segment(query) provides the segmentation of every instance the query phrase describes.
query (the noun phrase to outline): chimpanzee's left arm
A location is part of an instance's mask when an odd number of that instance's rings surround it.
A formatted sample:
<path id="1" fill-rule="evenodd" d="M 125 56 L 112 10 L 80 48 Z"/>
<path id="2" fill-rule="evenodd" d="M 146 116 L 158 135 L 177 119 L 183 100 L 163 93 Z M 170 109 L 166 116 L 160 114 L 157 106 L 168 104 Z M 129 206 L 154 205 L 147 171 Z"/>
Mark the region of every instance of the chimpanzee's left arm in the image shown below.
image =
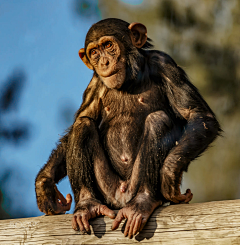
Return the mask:
<path id="1" fill-rule="evenodd" d="M 180 190 L 181 179 L 183 171 L 187 171 L 189 163 L 194 159 L 200 155 L 219 134 L 221 131 L 220 126 L 214 114 L 197 90 L 194 85 L 190 83 L 186 74 L 169 56 L 163 53 L 159 52 L 158 60 L 160 65 L 159 68 L 162 78 L 161 84 L 165 92 L 170 105 L 177 117 L 187 121 L 186 122 L 182 136 L 176 144 L 175 148 L 172 148 L 165 160 L 161 172 L 161 190 L 165 198 L 176 203 L 183 201 L 182 199 L 183 195 L 181 195 Z"/>

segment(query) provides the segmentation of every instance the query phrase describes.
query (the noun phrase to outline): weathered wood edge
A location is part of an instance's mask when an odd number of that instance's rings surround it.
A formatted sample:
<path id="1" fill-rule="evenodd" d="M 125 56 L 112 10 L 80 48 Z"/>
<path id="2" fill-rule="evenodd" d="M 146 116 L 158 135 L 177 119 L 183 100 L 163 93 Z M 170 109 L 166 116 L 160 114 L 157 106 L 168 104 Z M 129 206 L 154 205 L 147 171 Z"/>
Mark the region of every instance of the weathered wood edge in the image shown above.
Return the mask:
<path id="1" fill-rule="evenodd" d="M 121 227 L 116 231 L 111 230 L 112 220 L 107 217 L 99 217 L 90 221 L 92 231 L 90 235 L 84 235 L 74 231 L 71 227 L 71 222 L 72 214 L 49 216 L 44 216 L 20 219 L 0 220 L 0 244 L 132 244 L 136 243 L 153 244 L 236 244 L 240 244 L 240 200 L 230 200 L 228 201 L 223 201 L 203 203 L 177 205 L 173 205 L 156 209 L 142 232 L 131 239 L 125 238 L 121 231 Z"/>

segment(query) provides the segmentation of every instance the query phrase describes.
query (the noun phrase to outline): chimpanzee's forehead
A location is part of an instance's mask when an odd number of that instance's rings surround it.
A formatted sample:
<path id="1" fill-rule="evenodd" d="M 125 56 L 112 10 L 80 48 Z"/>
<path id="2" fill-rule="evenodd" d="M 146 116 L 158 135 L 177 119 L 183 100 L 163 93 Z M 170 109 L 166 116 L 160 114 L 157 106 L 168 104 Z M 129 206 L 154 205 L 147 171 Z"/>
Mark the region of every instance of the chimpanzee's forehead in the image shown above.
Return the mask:
<path id="1" fill-rule="evenodd" d="M 85 44 L 85 49 L 89 43 L 93 41 L 97 41 L 100 37 L 105 36 L 114 36 L 120 40 L 123 38 L 124 38 L 124 34 L 128 33 L 130 30 L 128 29 L 129 23 L 126 22 L 122 20 L 118 19 L 110 18 L 112 19 L 106 19 L 98 22 L 91 27 L 88 32 L 86 37 Z"/>

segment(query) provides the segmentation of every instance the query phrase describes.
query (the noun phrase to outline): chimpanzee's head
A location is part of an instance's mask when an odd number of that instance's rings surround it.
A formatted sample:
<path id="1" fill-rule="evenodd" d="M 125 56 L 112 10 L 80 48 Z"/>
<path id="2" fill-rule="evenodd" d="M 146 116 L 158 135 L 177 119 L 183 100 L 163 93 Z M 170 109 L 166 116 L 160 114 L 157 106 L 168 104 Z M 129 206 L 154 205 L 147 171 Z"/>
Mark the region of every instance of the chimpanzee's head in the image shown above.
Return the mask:
<path id="1" fill-rule="evenodd" d="M 138 65 L 132 63 L 136 62 L 139 53 L 138 49 L 151 47 L 151 44 L 147 40 L 147 29 L 142 23 L 132 23 L 130 24 L 120 19 L 110 18 L 98 22 L 91 27 L 87 34 L 85 42 L 85 48 L 79 49 L 79 56 L 88 68 L 93 69 L 98 75 L 107 87 L 119 89 L 123 84 L 129 74 L 125 71 L 130 67 L 131 73 L 134 73 L 134 68 Z M 132 61 L 134 55 L 134 62 Z"/>

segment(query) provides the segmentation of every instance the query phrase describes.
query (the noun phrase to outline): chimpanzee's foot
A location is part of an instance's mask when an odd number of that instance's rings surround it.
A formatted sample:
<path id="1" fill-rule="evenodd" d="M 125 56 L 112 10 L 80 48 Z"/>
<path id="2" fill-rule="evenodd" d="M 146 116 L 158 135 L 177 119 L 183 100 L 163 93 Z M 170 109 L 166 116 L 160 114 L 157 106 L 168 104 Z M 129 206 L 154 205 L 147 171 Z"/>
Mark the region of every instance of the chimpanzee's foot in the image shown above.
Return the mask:
<path id="1" fill-rule="evenodd" d="M 92 200 L 86 200 L 79 203 L 76 207 L 75 212 L 72 219 L 72 226 L 74 230 L 80 230 L 81 232 L 85 232 L 89 233 L 90 231 L 89 219 L 94 218 L 101 215 L 105 215 L 112 219 L 114 219 L 116 215 L 115 215 L 114 211 L 109 209 L 106 205 L 103 205 L 91 199 Z"/>
<path id="2" fill-rule="evenodd" d="M 112 225 L 112 230 L 116 230 L 119 226 L 122 220 L 127 219 L 125 228 L 124 233 L 124 235 L 129 237 L 130 239 L 139 232 L 141 231 L 147 222 L 148 219 L 154 210 L 157 206 L 161 205 L 162 201 L 154 201 L 149 197 L 148 196 L 148 200 L 141 197 L 145 194 L 141 194 L 134 199 L 136 200 L 131 201 L 128 205 L 120 210 L 119 211 Z"/>

